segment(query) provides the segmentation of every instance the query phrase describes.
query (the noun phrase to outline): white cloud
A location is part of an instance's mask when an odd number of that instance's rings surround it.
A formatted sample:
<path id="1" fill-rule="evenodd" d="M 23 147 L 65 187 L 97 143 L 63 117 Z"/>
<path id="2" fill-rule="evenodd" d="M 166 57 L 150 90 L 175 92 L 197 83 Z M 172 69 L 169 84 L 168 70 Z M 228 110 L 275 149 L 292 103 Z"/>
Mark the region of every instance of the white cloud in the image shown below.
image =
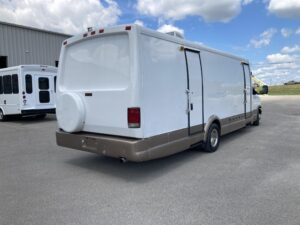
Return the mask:
<path id="1" fill-rule="evenodd" d="M 277 54 L 272 54 L 267 56 L 267 58 L 268 62 L 273 63 L 282 63 L 291 62 L 295 59 L 293 57 L 287 54 L 275 53 Z"/>
<path id="2" fill-rule="evenodd" d="M 282 36 L 284 37 L 288 37 L 294 33 L 295 32 L 291 29 L 287 28 L 282 28 L 281 31 Z"/>
<path id="3" fill-rule="evenodd" d="M 275 65 L 274 67 L 264 66 L 259 69 L 255 69 L 252 71 L 255 76 L 256 76 L 264 82 L 270 85 L 273 85 L 282 84 L 289 81 L 294 80 L 299 81 L 300 74 L 299 70 L 292 70 L 288 68 L 284 69 L 277 69 L 277 67 Z"/>
<path id="4" fill-rule="evenodd" d="M 184 30 L 177 27 L 173 25 L 169 24 L 165 24 L 163 25 L 159 28 L 158 29 L 157 31 L 164 33 L 173 32 L 171 31 L 176 31 L 183 35 L 184 35 Z"/>
<path id="5" fill-rule="evenodd" d="M 194 43 L 202 46 L 205 44 L 202 42 L 197 41 L 193 41 Z"/>
<path id="6" fill-rule="evenodd" d="M 167 19 L 175 20 L 179 20 L 184 18 L 188 16 L 198 16 L 202 17 L 205 21 L 212 22 L 228 22 L 240 13 L 242 4 L 245 5 L 250 4 L 253 0 L 220 0 L 216 1 L 208 0 L 200 0 L 202 1 L 190 0 L 137 0 L 137 10 L 142 14 Z"/>
<path id="7" fill-rule="evenodd" d="M 133 23 L 143 27 L 144 26 L 144 22 L 140 20 L 137 20 Z"/>
<path id="8" fill-rule="evenodd" d="M 253 0 L 243 0 L 242 3 L 243 5 L 247 5 L 253 2 Z"/>
<path id="9" fill-rule="evenodd" d="M 300 46 L 298 45 L 293 45 L 295 46 L 291 47 L 286 46 L 282 48 L 281 52 L 285 54 L 293 53 L 298 52 L 300 52 Z"/>
<path id="10" fill-rule="evenodd" d="M 262 62 L 257 65 L 256 64 L 253 68 L 253 74 L 266 83 L 274 85 L 275 84 L 281 84 L 288 81 L 293 80 L 299 80 L 300 74 L 300 57 L 299 55 L 295 55 L 276 53 L 277 54 L 272 54 L 267 56 L 265 62 Z"/>
<path id="11" fill-rule="evenodd" d="M 300 26 L 296 31 L 295 33 L 299 35 L 300 35 Z"/>
<path id="12" fill-rule="evenodd" d="M 268 7 L 268 10 L 276 15 L 280 17 L 293 18 L 295 18 L 300 17 L 300 1 L 298 0 L 270 0 Z"/>
<path id="13" fill-rule="evenodd" d="M 121 14 L 118 4 L 113 0 L 42 0 L 20 0 L 16 1 L 6 0 L 0 0 L 0 20 L 49 30 L 72 34 L 81 32 L 88 27 L 95 26 L 106 26 L 115 24 Z"/>
<path id="14" fill-rule="evenodd" d="M 271 42 L 272 38 L 277 32 L 277 30 L 273 28 L 271 28 L 267 30 L 260 34 L 259 38 L 253 39 L 250 41 L 250 45 L 254 46 L 256 48 L 260 48 L 266 46 L 268 46 Z"/>

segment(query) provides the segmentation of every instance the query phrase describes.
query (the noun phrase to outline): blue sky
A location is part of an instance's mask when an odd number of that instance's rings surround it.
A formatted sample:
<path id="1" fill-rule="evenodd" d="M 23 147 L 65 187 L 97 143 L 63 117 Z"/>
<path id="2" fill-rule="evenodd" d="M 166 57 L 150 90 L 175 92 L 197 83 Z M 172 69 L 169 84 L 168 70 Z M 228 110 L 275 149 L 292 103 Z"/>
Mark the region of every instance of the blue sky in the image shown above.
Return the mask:
<path id="1" fill-rule="evenodd" d="M 0 0 L 0 20 L 71 34 L 76 34 L 84 31 L 88 27 L 110 26 L 118 24 L 137 23 L 146 27 L 164 32 L 174 29 L 184 33 L 185 38 L 218 49 L 248 58 L 252 65 L 253 74 L 269 84 L 277 84 L 291 80 L 300 80 L 300 0 L 220 0 L 216 1 L 208 0 L 130 0 L 126 1 L 116 0 L 49 0 L 45 1 L 35 0 Z"/>
<path id="2" fill-rule="evenodd" d="M 183 30 L 186 39 L 202 43 L 208 46 L 248 58 L 251 62 L 253 71 L 259 77 L 267 83 L 276 84 L 288 81 L 293 79 L 300 80 L 300 75 L 299 58 L 297 54 L 300 54 L 300 50 L 293 52 L 292 56 L 298 59 L 288 60 L 282 59 L 281 55 L 287 55 L 281 51 L 284 47 L 293 48 L 300 45 L 300 34 L 296 33 L 300 26 L 300 8 L 298 3 L 298 14 L 296 11 L 296 16 L 281 16 L 271 12 L 268 8 L 270 2 L 266 1 L 252 1 L 249 4 L 242 6 L 240 13 L 229 21 L 224 22 L 220 21 L 207 21 L 200 16 L 194 15 L 188 15 L 184 18 L 179 20 L 166 19 L 161 22 L 161 18 L 156 16 L 142 14 L 133 9 L 136 7 L 135 1 L 129 2 L 120 1 L 119 3 L 124 12 L 120 18 L 120 23 L 129 23 L 138 20 L 143 22 L 144 26 L 154 29 L 158 29 L 163 23 L 170 24 Z M 268 30 L 273 31 L 268 44 L 258 44 L 264 38 L 260 35 Z M 278 70 L 273 73 L 269 73 L 270 69 Z M 257 45 L 253 44 L 253 40 L 258 41 Z M 268 74 L 264 71 L 268 70 Z M 290 67 L 292 63 L 292 70 Z"/>

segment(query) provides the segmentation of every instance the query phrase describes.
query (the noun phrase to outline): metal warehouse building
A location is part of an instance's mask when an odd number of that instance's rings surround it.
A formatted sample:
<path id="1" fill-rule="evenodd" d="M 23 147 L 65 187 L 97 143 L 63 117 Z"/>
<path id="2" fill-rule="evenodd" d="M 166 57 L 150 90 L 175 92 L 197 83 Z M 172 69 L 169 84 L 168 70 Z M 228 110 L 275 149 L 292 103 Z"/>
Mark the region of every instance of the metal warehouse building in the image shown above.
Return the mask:
<path id="1" fill-rule="evenodd" d="M 0 21 L 0 68 L 2 68 L 26 64 L 37 64 L 57 66 L 62 42 L 66 39 L 70 37 L 70 35 L 63 34 L 19 25 L 3 22 Z"/>

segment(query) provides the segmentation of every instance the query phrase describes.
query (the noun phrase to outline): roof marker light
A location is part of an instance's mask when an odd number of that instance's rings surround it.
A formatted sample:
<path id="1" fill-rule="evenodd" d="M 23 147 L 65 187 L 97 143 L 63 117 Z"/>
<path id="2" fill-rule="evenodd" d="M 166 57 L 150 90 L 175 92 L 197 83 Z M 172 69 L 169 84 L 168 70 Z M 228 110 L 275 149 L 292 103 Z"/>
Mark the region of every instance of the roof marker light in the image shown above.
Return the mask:
<path id="1" fill-rule="evenodd" d="M 91 35 L 95 35 L 95 33 L 97 32 L 93 31 L 92 30 Z"/>
<path id="2" fill-rule="evenodd" d="M 82 37 L 87 37 L 89 35 L 86 33 L 82 35 L 84 36 Z"/>
<path id="3" fill-rule="evenodd" d="M 131 26 L 127 26 L 126 25 L 125 30 L 130 31 L 131 30 Z"/>
<path id="4" fill-rule="evenodd" d="M 100 33 L 104 33 L 104 29 L 100 29 L 99 32 Z"/>

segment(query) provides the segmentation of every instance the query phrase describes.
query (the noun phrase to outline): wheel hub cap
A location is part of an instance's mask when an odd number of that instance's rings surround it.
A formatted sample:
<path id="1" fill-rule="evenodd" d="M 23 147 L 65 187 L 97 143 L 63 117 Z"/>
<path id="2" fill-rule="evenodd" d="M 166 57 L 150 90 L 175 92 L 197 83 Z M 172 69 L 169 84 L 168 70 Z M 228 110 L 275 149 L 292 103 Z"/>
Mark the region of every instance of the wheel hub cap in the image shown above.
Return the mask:
<path id="1" fill-rule="evenodd" d="M 212 131 L 210 140 L 211 144 L 212 147 L 216 147 L 218 143 L 219 135 L 217 130 L 215 129 L 212 130 Z"/>

